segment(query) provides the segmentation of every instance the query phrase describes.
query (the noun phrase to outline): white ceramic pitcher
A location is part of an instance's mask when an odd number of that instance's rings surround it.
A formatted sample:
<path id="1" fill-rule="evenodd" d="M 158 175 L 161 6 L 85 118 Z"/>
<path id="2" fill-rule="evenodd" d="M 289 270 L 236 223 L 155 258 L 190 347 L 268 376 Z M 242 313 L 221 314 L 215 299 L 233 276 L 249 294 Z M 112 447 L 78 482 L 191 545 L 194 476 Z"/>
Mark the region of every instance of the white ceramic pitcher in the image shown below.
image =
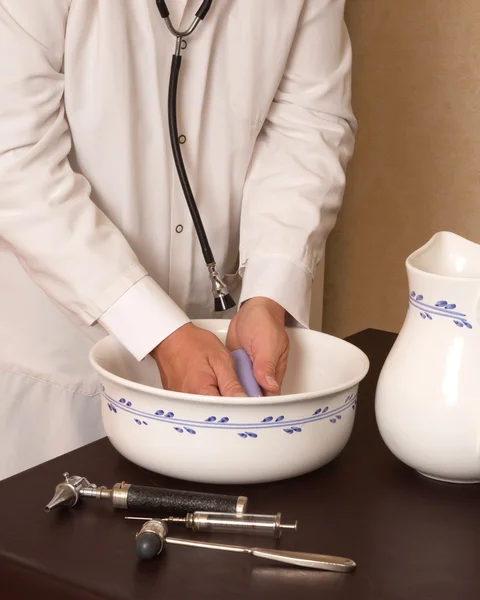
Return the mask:
<path id="1" fill-rule="evenodd" d="M 454 483 L 480 483 L 480 246 L 450 232 L 439 232 L 425 245 L 409 256 L 406 262 L 409 287 L 408 310 L 403 327 L 382 369 L 377 388 L 375 408 L 378 427 L 385 443 L 394 455 L 406 464 L 429 477 Z"/>

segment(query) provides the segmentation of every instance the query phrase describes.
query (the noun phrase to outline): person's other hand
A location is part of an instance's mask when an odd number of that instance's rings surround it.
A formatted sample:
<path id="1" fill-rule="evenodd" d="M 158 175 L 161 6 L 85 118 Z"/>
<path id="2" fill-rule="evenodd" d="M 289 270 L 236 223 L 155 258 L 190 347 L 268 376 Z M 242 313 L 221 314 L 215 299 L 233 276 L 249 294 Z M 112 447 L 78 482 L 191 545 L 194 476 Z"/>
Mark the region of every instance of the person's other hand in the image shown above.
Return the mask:
<path id="1" fill-rule="evenodd" d="M 175 331 L 153 350 L 152 355 L 158 366 L 164 388 L 169 390 L 187 393 L 215 396 L 245 397 L 246 393 L 237 378 L 231 354 L 215 335 L 190 323 Z"/>
<path id="2" fill-rule="evenodd" d="M 251 298 L 245 302 L 232 320 L 227 337 L 227 347 L 232 351 L 242 348 L 247 352 L 253 364 L 254 375 L 258 383 L 262 388 L 267 396 L 279 394 L 286 370 L 289 350 L 289 340 L 285 327 L 285 310 L 275 302 L 267 298 Z"/>

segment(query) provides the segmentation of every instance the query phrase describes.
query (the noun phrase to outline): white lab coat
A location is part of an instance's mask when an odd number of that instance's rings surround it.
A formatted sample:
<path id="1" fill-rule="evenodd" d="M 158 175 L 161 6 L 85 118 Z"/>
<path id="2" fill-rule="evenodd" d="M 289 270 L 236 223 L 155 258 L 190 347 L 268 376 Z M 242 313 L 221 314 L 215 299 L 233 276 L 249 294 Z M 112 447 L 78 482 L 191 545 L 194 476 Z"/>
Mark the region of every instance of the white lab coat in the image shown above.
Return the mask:
<path id="1" fill-rule="evenodd" d="M 99 383 L 87 360 L 92 342 L 110 332 L 140 361 L 163 339 L 190 318 L 214 316 L 208 275 L 173 164 L 167 126 L 167 85 L 175 41 L 158 13 L 155 0 L 0 0 L 0 479 L 103 436 L 99 410 Z M 209 14 L 189 40 L 184 52 L 179 91 L 179 127 L 186 140 L 182 148 L 191 183 L 218 264 L 240 302 L 254 296 L 267 296 L 279 302 L 296 322 L 308 327 L 311 282 L 342 201 L 346 167 L 353 151 L 356 124 L 350 105 L 351 47 L 343 19 L 344 0 L 215 0 Z M 200 3 L 195 0 L 169 0 L 172 23 L 187 27 Z"/>

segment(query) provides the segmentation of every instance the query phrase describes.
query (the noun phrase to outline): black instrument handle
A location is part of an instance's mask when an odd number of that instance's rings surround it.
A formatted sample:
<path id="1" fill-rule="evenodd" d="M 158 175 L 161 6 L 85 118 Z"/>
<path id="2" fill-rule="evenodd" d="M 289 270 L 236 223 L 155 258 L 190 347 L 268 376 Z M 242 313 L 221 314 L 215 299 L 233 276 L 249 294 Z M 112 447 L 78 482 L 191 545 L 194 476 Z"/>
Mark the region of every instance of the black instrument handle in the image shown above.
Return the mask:
<path id="1" fill-rule="evenodd" d="M 243 512 L 246 508 L 246 502 L 243 497 L 187 491 L 167 489 L 145 486 L 130 485 L 127 497 L 127 508 L 154 513 L 162 513 L 166 516 L 184 516 L 188 513 L 192 513 L 196 511 L 221 512 L 234 513 L 238 511 Z"/>

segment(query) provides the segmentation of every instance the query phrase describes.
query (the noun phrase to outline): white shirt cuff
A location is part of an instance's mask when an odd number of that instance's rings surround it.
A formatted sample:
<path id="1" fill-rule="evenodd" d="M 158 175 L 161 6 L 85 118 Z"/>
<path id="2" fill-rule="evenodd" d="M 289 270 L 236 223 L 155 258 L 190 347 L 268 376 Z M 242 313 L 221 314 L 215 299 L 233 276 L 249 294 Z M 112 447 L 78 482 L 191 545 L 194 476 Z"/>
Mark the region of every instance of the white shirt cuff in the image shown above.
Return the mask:
<path id="1" fill-rule="evenodd" d="M 116 337 L 119 341 L 137 360 L 141 361 L 159 344 L 172 333 L 182 326 L 189 322 L 189 318 L 173 301 L 151 277 L 145 276 L 135 284 L 124 294 L 98 319 L 98 323 L 109 333 Z"/>
<path id="2" fill-rule="evenodd" d="M 313 278 L 308 269 L 286 259 L 274 257 L 249 259 L 245 265 L 239 307 L 245 301 L 254 297 L 266 297 L 276 302 L 284 308 L 293 321 L 290 325 L 308 328 L 310 319 L 311 292 Z"/>

